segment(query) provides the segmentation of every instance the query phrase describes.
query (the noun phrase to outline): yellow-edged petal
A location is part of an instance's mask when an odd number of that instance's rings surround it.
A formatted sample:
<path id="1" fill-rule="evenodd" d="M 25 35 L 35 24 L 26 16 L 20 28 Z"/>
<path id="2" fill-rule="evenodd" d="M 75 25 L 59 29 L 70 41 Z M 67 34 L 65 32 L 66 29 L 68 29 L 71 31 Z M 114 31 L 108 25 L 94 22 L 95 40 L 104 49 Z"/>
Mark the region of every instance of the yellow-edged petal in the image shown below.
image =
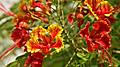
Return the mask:
<path id="1" fill-rule="evenodd" d="M 62 51 L 60 50 L 64 48 L 63 38 L 62 38 L 58 36 L 56 37 L 56 41 L 60 41 L 59 40 L 63 43 L 61 43 L 61 47 L 57 48 L 55 48 L 57 52 L 58 52 Z M 59 44 L 58 43 L 58 45 L 59 45 Z"/>
<path id="2" fill-rule="evenodd" d="M 30 43 L 35 41 L 32 41 L 32 39 L 29 39 L 31 40 L 27 41 L 26 45 L 27 49 L 27 51 L 33 53 L 41 51 L 39 50 L 41 49 L 36 49 L 33 47 L 31 46 L 35 44 Z"/>
<path id="3" fill-rule="evenodd" d="M 107 1 L 104 1 L 100 2 L 100 3 L 98 7 L 99 8 L 101 8 L 101 10 L 102 10 L 109 11 L 104 14 L 104 15 L 108 17 L 113 13 L 113 9 L 114 9 L 112 5 Z"/>
<path id="4" fill-rule="evenodd" d="M 49 26 L 48 29 L 47 29 L 50 34 L 51 34 L 52 38 L 55 38 L 57 36 L 61 36 L 62 31 L 63 31 L 62 27 L 57 24 L 53 24 Z"/>

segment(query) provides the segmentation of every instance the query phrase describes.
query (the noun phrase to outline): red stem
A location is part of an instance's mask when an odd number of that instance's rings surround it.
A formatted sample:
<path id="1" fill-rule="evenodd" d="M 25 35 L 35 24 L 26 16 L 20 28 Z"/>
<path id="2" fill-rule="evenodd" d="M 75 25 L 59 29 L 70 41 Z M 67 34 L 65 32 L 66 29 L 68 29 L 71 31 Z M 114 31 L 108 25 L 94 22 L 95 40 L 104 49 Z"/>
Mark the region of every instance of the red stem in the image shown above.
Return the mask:
<path id="1" fill-rule="evenodd" d="M 6 9 L 4 5 L 0 2 L 0 10 L 4 12 L 6 15 L 11 16 L 15 16 L 15 14 L 7 9 Z"/>
<path id="2" fill-rule="evenodd" d="M 21 39 L 18 40 L 11 46 L 7 49 L 0 55 L 0 59 L 7 54 L 9 54 L 7 53 L 14 49 L 17 45 L 17 43 L 19 43 Z"/>
<path id="3" fill-rule="evenodd" d="M 0 59 L 7 54 L 9 53 L 7 52 L 9 52 L 15 48 L 16 46 L 16 44 L 14 44 L 7 49 L 0 55 Z"/>

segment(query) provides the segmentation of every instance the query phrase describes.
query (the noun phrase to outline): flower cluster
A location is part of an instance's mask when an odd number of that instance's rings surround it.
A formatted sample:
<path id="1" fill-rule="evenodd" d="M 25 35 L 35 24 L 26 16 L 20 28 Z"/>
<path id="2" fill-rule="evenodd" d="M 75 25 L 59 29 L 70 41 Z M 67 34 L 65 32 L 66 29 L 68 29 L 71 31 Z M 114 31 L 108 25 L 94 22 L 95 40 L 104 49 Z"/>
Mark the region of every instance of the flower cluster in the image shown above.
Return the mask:
<path id="1" fill-rule="evenodd" d="M 115 20 L 112 15 L 113 14 L 113 10 L 114 8 L 110 5 L 108 1 L 100 0 L 85 0 L 84 2 L 87 7 L 89 8 L 90 12 L 97 20 L 92 24 L 92 28 L 94 28 L 90 31 L 89 32 L 90 22 L 88 21 L 84 28 L 80 30 L 80 34 L 82 38 L 85 38 L 87 45 L 89 53 L 90 52 L 97 51 L 102 52 L 102 54 L 106 53 L 106 50 L 109 50 L 107 49 L 111 47 L 110 43 L 111 45 L 111 39 L 110 35 L 111 27 L 110 27 L 112 22 L 115 21 Z"/>
<path id="2" fill-rule="evenodd" d="M 109 1 L 98 0 L 94 0 L 88 1 L 90 0 L 85 0 L 84 2 L 88 7 L 91 12 L 97 20 L 98 21 L 94 22 L 93 26 L 92 24 L 93 29 L 90 34 L 89 30 L 90 22 L 88 22 L 84 28 L 80 31 L 80 35 L 84 38 L 85 38 L 88 46 L 88 50 L 91 52 L 95 50 L 98 50 L 101 46 L 101 48 L 108 49 L 110 47 L 110 43 L 111 39 L 109 34 L 111 30 L 110 25 L 111 23 L 107 17 L 106 19 L 106 15 L 108 17 L 112 14 L 112 10 L 115 9 L 107 2 Z"/>
<path id="3" fill-rule="evenodd" d="M 30 22 L 34 23 L 35 20 L 39 20 L 39 19 L 44 22 L 47 23 L 48 23 L 48 19 L 46 17 L 47 14 L 43 14 L 44 11 L 49 14 L 50 10 L 50 8 L 51 4 L 50 6 L 51 1 L 49 0 L 46 1 L 46 5 L 43 5 L 42 2 L 44 1 L 40 1 L 30 0 L 29 4 L 30 3 L 29 7 L 24 0 L 23 0 L 21 4 L 20 3 L 20 8 L 21 12 L 16 15 L 14 19 L 15 25 L 16 28 L 14 30 L 11 37 L 12 37 L 13 41 L 16 42 L 16 40 L 20 40 L 17 45 L 19 46 L 17 47 L 21 47 L 24 46 L 26 42 L 29 38 L 29 30 L 27 29 L 29 29 L 31 25 L 28 23 Z M 39 9 L 38 11 L 36 10 Z M 50 7 L 47 7 L 48 6 Z M 40 10 L 42 11 L 39 11 Z"/>
<path id="4" fill-rule="evenodd" d="M 41 20 L 43 22 L 48 23 L 48 20 L 47 15 L 50 15 L 51 6 L 51 2 L 50 0 L 46 0 L 46 4 L 43 4 L 43 0 L 35 1 L 36 0 L 31 0 L 27 3 L 23 0 L 22 1 L 21 5 L 20 3 L 20 8 L 21 12 L 16 15 L 14 19 L 15 24 L 15 28 L 12 33 L 11 37 L 16 44 L 19 48 L 24 47 L 25 47 L 25 51 L 29 53 L 29 55 L 25 62 L 24 66 L 26 67 L 29 66 L 36 67 L 40 67 L 42 66 L 42 62 L 45 56 L 46 55 L 50 53 L 52 49 L 57 49 L 55 50 L 59 52 L 63 46 L 63 40 L 61 36 L 62 31 L 63 31 L 62 27 L 61 27 L 57 24 L 51 24 L 48 28 L 48 29 L 43 28 L 42 26 L 38 26 L 33 29 L 30 28 L 32 28 L 32 24 L 37 20 Z M 28 4 L 29 2 L 29 6 Z M 32 29 L 32 33 L 31 31 Z"/>
<path id="5" fill-rule="evenodd" d="M 76 21 L 80 23 L 78 23 L 78 27 L 79 27 L 85 22 L 83 17 L 87 14 L 93 15 L 96 19 L 96 21 L 92 24 L 92 28 L 93 28 L 90 32 L 89 29 L 91 23 L 88 21 L 84 28 L 80 30 L 80 35 L 83 39 L 84 37 L 88 46 L 88 51 L 92 52 L 96 50 L 108 49 L 110 46 L 110 44 L 111 38 L 109 34 L 111 30 L 111 23 L 115 21 L 114 17 L 112 16 L 114 12 L 114 8 L 112 7 L 108 1 L 100 0 L 85 0 L 83 4 L 83 5 L 78 7 L 75 13 L 69 14 L 67 18 L 68 18 L 68 22 L 71 24 Z M 86 13 L 85 11 L 86 9 Z"/>
<path id="6" fill-rule="evenodd" d="M 85 38 L 86 41 L 88 46 L 88 50 L 91 52 L 92 52 L 99 49 L 101 50 L 102 49 L 108 49 L 110 47 L 110 43 L 111 39 L 109 34 L 110 30 L 110 26 L 108 25 L 106 21 L 102 20 L 99 20 L 95 22 L 92 27 L 93 27 L 93 29 L 90 33 L 89 30 L 90 22 L 88 22 L 84 28 L 80 31 L 80 35 L 84 38 Z"/>
<path id="7" fill-rule="evenodd" d="M 67 29 L 69 28 L 73 29 L 71 31 L 67 30 L 68 31 L 64 30 L 66 36 L 64 36 L 64 40 L 66 38 L 71 39 L 70 40 L 71 42 L 72 40 L 72 47 L 76 49 L 77 50 L 79 46 L 76 46 L 81 42 L 74 44 L 73 43 L 77 42 L 74 40 L 80 39 L 81 41 L 81 38 L 85 39 L 87 45 L 88 51 L 89 52 L 95 52 L 95 51 L 102 55 L 102 57 L 106 59 L 105 55 L 107 55 L 107 53 L 106 51 L 111 47 L 111 39 L 110 35 L 111 29 L 111 25 L 115 20 L 114 16 L 113 18 L 114 10 L 114 9 L 108 1 L 102 0 L 87 0 L 81 1 L 82 6 L 78 4 L 75 9 L 75 12 L 73 12 L 64 16 L 61 10 L 64 7 L 59 6 L 60 5 L 59 0 L 58 0 L 58 8 L 54 7 L 57 4 L 52 5 L 52 1 L 50 0 L 30 0 L 24 1 L 26 0 L 21 0 L 20 9 L 19 8 L 20 12 L 17 14 L 12 13 L 9 11 L 5 11 L 5 8 L 2 8 L 1 2 L 0 5 L 0 10 L 3 10 L 7 15 L 12 16 L 14 17 L 13 22 L 14 20 L 15 27 L 11 35 L 12 40 L 15 42 L 15 46 L 20 47 L 18 48 L 24 47 L 24 51 L 29 54 L 28 55 L 27 59 L 25 60 L 24 67 L 42 67 L 42 62 L 43 62 L 45 57 L 53 51 L 57 51 L 58 52 L 64 47 L 62 35 L 63 29 Z M 86 16 L 92 16 L 94 17 L 93 22 L 87 21 L 86 23 Z M 63 18 L 67 18 L 69 23 L 68 26 L 64 26 L 66 25 L 68 25 L 60 20 L 66 20 Z M 35 22 L 37 21 L 37 22 L 40 21 L 45 23 L 40 23 L 39 27 Z M 58 15 L 59 11 L 56 10 L 60 10 L 62 16 L 59 16 Z M 77 22 L 77 27 L 76 25 L 70 26 L 75 22 Z M 61 26 L 56 22 L 61 21 Z M 85 27 L 82 28 L 81 24 L 85 24 Z M 50 21 L 52 18 L 53 22 L 49 23 L 49 19 Z M 107 56 L 107 60 L 109 60 L 111 59 Z M 60 17 L 55 19 L 55 22 L 54 19 L 56 17 L 58 17 L 56 16 Z M 72 31 L 74 32 L 72 35 L 71 32 Z M 76 38 L 78 37 L 76 36 L 82 36 L 80 37 Z M 66 39 L 66 42 L 64 43 L 68 43 Z M 60 2 L 64 2 L 64 1 L 60 1 Z M 54 10 L 55 11 L 57 12 L 54 13 Z M 63 26 L 64 28 L 60 27 Z M 72 37 L 73 35 L 73 38 L 69 38 Z M 65 0 L 65 1 L 66 2 L 68 1 Z M 1 59 L 1 55 L 0 57 Z"/>

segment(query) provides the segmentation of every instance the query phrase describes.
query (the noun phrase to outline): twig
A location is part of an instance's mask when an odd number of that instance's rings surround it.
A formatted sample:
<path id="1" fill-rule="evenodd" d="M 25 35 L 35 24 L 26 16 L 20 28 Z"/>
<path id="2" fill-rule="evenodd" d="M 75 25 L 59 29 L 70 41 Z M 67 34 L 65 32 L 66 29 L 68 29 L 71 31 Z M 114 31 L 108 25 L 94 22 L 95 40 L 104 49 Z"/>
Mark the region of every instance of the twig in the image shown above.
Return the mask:
<path id="1" fill-rule="evenodd" d="M 68 67 L 69 63 L 70 64 L 74 57 L 76 53 L 74 52 L 72 56 L 68 62 L 65 66 L 66 67 Z"/>
<path id="2" fill-rule="evenodd" d="M 114 53 L 116 53 L 120 54 L 120 51 L 118 50 L 113 50 Z"/>

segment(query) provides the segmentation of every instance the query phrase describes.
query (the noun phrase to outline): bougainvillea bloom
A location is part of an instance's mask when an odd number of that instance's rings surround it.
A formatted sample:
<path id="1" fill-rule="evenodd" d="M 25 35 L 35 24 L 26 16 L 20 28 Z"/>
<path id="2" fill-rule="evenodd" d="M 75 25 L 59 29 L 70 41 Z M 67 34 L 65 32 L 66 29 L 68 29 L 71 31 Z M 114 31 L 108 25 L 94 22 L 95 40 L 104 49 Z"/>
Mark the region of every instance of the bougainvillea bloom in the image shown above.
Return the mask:
<path id="1" fill-rule="evenodd" d="M 84 2 L 88 7 L 93 15 L 94 15 L 96 19 L 99 19 L 99 16 L 110 16 L 112 13 L 114 8 L 110 5 L 108 1 L 100 0 L 85 0 Z"/>
<path id="2" fill-rule="evenodd" d="M 14 42 L 18 42 L 17 45 L 19 47 L 20 47 L 24 46 L 29 38 L 29 32 L 27 30 L 23 29 L 15 28 L 17 29 L 13 29 L 15 30 L 13 31 L 11 36 Z"/>
<path id="3" fill-rule="evenodd" d="M 37 52 L 41 52 L 45 54 L 49 53 L 52 48 L 56 48 L 58 50 L 62 48 L 63 46 L 63 39 L 61 38 L 62 28 L 61 26 L 60 28 L 60 26 L 56 24 L 53 24 L 49 26 L 47 30 L 40 26 L 37 27 L 33 29 L 33 32 L 32 30 L 30 38 L 26 45 L 27 47 L 27 51 L 32 53 Z"/>
<path id="4" fill-rule="evenodd" d="M 85 38 L 86 42 L 88 46 L 88 51 L 92 52 L 101 48 L 109 49 L 108 48 L 110 47 L 110 43 L 111 39 L 108 33 L 110 32 L 110 28 L 106 23 L 108 22 L 101 20 L 96 22 L 93 24 L 93 29 L 90 33 L 89 30 L 90 22 L 88 22 L 84 28 L 80 31 L 80 35 L 84 38 Z"/>

